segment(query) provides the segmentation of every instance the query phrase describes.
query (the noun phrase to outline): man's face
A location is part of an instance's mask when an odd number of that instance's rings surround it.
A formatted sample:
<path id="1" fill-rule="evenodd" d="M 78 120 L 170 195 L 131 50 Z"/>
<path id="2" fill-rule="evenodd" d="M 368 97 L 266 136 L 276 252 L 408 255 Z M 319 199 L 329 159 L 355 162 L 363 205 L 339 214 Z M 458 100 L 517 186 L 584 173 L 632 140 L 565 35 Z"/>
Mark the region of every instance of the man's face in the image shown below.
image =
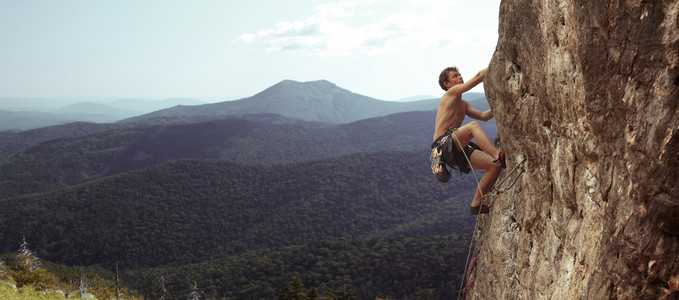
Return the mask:
<path id="1" fill-rule="evenodd" d="M 456 71 L 450 71 L 448 75 L 448 81 L 451 87 L 456 85 L 464 83 L 464 81 L 460 73 Z"/>

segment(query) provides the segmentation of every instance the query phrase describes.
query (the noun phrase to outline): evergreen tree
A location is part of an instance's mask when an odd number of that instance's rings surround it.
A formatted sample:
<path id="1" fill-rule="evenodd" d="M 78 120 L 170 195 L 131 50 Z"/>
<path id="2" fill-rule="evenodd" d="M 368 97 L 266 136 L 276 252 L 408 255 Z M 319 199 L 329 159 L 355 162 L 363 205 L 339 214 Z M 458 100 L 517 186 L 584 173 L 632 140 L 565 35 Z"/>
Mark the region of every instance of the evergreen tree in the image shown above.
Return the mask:
<path id="1" fill-rule="evenodd" d="M 300 278 L 296 276 L 292 281 L 286 283 L 278 295 L 277 300 L 309 300 L 309 296 L 306 293 L 302 282 Z"/>

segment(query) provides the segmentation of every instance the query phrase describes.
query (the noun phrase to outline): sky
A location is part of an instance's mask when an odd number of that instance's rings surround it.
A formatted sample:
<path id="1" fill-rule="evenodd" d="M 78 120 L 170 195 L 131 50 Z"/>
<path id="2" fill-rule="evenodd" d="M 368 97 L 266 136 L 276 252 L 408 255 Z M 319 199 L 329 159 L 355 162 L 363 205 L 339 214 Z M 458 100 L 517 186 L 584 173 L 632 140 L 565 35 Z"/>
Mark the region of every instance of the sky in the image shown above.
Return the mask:
<path id="1" fill-rule="evenodd" d="M 327 80 L 355 93 L 383 100 L 394 100 L 421 95 L 440 96 L 443 92 L 438 86 L 438 73 L 447 66 L 457 66 L 466 80 L 489 64 L 497 43 L 499 0 L 338 0 L 334 1 L 314 0 L 202 0 L 198 1 L 154 0 L 127 0 L 105 1 L 79 0 L 0 0 L 0 98 L 37 98 L 112 99 L 126 98 L 155 99 L 186 97 L 212 102 L 240 99 L 251 96 L 283 80 L 307 81 Z M 471 91 L 482 92 L 482 84 Z"/>

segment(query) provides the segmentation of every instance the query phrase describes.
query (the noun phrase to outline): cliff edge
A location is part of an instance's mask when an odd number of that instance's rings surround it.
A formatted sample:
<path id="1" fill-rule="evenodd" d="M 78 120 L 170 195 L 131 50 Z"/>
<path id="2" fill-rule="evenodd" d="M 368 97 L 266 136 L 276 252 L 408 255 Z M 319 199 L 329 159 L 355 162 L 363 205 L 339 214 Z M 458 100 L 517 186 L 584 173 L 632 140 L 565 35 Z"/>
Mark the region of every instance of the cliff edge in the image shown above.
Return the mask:
<path id="1" fill-rule="evenodd" d="M 485 78 L 484 86 L 497 123 L 501 147 L 508 152 L 508 170 L 526 155 L 525 171 L 512 190 L 495 197 L 491 214 L 480 217 L 474 255 L 480 259 L 470 279 L 476 282 L 467 295 L 474 299 L 678 299 L 679 293 L 679 0 L 644 1 L 640 0 L 566 1 L 515 0 L 501 2 L 498 45 Z"/>

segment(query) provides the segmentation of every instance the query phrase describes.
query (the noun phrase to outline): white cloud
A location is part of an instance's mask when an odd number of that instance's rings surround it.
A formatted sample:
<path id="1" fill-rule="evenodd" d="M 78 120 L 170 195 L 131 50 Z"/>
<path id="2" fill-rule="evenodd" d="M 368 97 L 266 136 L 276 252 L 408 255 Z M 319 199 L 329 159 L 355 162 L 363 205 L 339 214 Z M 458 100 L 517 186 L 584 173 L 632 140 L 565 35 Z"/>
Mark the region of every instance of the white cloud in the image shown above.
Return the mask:
<path id="1" fill-rule="evenodd" d="M 261 29 L 255 33 L 243 33 L 237 41 L 248 43 L 262 43 L 268 51 L 283 51 L 290 50 L 311 52 L 321 56 L 359 54 L 380 55 L 402 50 L 417 52 L 434 47 L 446 47 L 473 43 L 486 42 L 484 37 L 490 33 L 491 39 L 495 39 L 494 29 L 465 27 L 459 22 L 455 23 L 451 12 L 457 1 L 422 0 L 383 1 L 379 0 L 347 0 L 343 1 L 323 3 L 315 7 L 315 13 L 306 19 L 279 22 L 272 28 Z"/>

